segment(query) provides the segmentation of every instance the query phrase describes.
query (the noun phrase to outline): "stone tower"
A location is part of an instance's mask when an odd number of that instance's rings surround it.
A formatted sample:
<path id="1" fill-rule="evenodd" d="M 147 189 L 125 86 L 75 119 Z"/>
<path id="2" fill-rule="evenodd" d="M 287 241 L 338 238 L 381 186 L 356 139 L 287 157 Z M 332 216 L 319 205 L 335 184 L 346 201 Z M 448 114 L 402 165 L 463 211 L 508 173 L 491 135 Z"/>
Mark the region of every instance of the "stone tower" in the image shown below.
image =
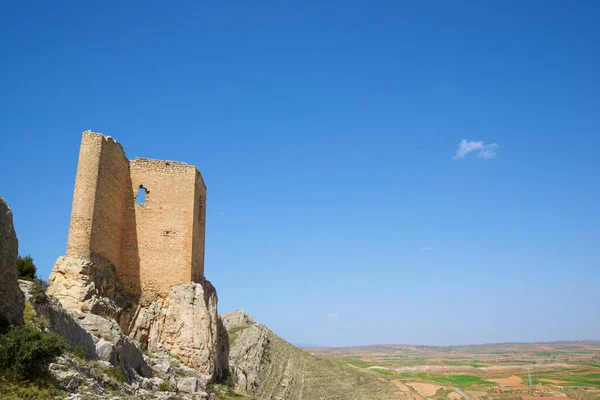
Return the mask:
<path id="1" fill-rule="evenodd" d="M 166 297 L 172 285 L 200 281 L 204 274 L 204 261 L 206 188 L 199 170 L 194 166 L 179 162 L 142 159 L 128 160 L 121 145 L 113 139 L 87 130 L 82 136 L 74 193 L 67 250 L 67 256 L 87 259 L 98 263 L 109 262 L 115 266 L 119 278 L 126 292 L 154 297 Z M 144 201 L 139 201 L 139 194 L 144 194 Z"/>

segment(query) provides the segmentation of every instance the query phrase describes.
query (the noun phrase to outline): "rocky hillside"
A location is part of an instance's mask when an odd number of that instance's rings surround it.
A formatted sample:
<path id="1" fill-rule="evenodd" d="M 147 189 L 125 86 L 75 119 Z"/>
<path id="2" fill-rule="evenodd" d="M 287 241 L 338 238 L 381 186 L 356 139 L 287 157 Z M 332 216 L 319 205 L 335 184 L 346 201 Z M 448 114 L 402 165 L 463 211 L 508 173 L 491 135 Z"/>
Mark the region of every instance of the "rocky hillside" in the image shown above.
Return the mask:
<path id="1" fill-rule="evenodd" d="M 45 389 L 27 394 L 22 385 L 31 386 L 31 382 L 6 377 L 0 372 L 0 397 L 8 399 L 28 398 L 109 399 L 246 399 L 302 400 L 365 399 L 389 400 L 403 398 L 393 385 L 368 372 L 341 366 L 313 356 L 284 341 L 263 325 L 253 322 L 251 317 L 241 311 L 218 316 L 216 290 L 208 280 L 171 287 L 168 298 L 150 300 L 129 295 L 122 290 L 114 266 L 109 263 L 66 257 L 58 259 L 50 276 L 47 291 L 37 281 L 17 281 L 16 261 L 18 252 L 11 211 L 0 197 L 0 305 L 0 314 L 14 327 L 7 333 L 0 332 L 0 353 L 10 347 L 2 344 L 2 339 L 15 334 L 15 325 L 48 341 L 64 342 L 60 356 L 45 361 L 46 374 Z"/>
<path id="2" fill-rule="evenodd" d="M 123 292 L 114 268 L 111 264 L 68 257 L 59 258 L 48 281 L 47 289 L 37 281 L 17 280 L 18 243 L 12 220 L 12 214 L 4 200 L 0 198 L 0 314 L 0 351 L 2 358 L 0 369 L 0 399 L 34 398 L 107 399 L 187 399 L 222 398 L 230 390 L 220 385 L 228 377 L 228 337 L 218 315 L 216 289 L 207 281 L 174 286 L 165 302 L 149 301 L 129 296 Z M 11 355 L 19 358 L 19 365 L 26 362 L 41 370 L 30 377 L 24 367 L 15 372 Z M 39 353 L 60 350 L 61 355 L 49 363 Z M 39 349 L 26 344 L 25 334 L 39 339 Z M 37 365 L 37 360 L 43 360 L 44 365 Z"/>
<path id="3" fill-rule="evenodd" d="M 252 322 L 252 318 L 241 310 L 221 316 L 229 335 L 230 347 L 230 366 L 236 387 L 256 399 L 293 400 L 331 400 L 338 399 L 359 400 L 376 399 L 381 400 L 404 399 L 403 395 L 389 382 L 378 378 L 374 374 L 350 367 L 341 366 L 313 356 L 283 340 L 262 324 Z"/>

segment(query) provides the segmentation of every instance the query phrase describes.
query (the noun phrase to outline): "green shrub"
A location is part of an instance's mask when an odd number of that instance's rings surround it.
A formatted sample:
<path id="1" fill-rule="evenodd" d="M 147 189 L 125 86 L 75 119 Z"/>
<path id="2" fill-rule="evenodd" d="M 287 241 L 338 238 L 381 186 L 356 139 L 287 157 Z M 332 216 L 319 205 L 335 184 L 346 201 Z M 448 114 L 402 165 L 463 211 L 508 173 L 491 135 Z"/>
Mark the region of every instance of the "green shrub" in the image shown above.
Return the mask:
<path id="1" fill-rule="evenodd" d="M 81 345 L 77 344 L 73 352 L 76 357 L 80 359 L 84 359 L 85 358 L 84 353 L 84 351 Z"/>
<path id="2" fill-rule="evenodd" d="M 0 337 L 0 373 L 10 378 L 17 379 L 27 379 L 41 376 L 46 370 L 47 365 L 54 358 L 68 351 L 69 347 L 66 341 L 61 337 L 55 333 L 49 333 L 43 332 L 31 324 L 26 324 L 22 326 L 13 326 L 7 333 Z"/>
<path id="3" fill-rule="evenodd" d="M 169 383 L 165 381 L 163 381 L 159 386 L 159 391 L 168 392 L 173 391 L 173 390 Z"/>
<path id="4" fill-rule="evenodd" d="M 63 397 L 59 389 L 55 385 L 51 378 L 47 377 L 42 378 L 37 378 L 33 381 L 13 381 L 0 379 L 0 398 L 3 400 L 21 400 L 25 399 L 30 400 L 52 400 Z"/>
<path id="5" fill-rule="evenodd" d="M 32 281 L 35 279 L 37 273 L 37 269 L 35 265 L 31 256 L 29 255 L 24 257 L 18 256 L 17 262 L 18 278 L 20 279 Z"/>
<path id="6" fill-rule="evenodd" d="M 224 385 L 231 389 L 235 388 L 235 387 L 237 383 L 237 375 L 227 372 L 226 371 L 226 375 L 223 380 Z M 247 376 L 246 370 L 242 370 L 243 374 Z"/>
<path id="7" fill-rule="evenodd" d="M 46 282 L 39 278 L 35 278 L 33 281 L 34 284 L 31 287 L 31 292 L 34 302 L 38 304 L 45 304 L 48 298 L 45 292 L 46 290 Z"/>
<path id="8" fill-rule="evenodd" d="M 24 302 L 24 306 L 23 319 L 25 323 L 29 323 L 34 322 L 37 318 L 37 314 L 30 302 L 26 298 Z"/>
<path id="9" fill-rule="evenodd" d="M 114 367 L 110 367 L 105 370 L 104 371 L 105 374 L 118 382 L 122 383 L 126 383 L 126 378 L 123 371 L 120 367 L 116 366 Z"/>

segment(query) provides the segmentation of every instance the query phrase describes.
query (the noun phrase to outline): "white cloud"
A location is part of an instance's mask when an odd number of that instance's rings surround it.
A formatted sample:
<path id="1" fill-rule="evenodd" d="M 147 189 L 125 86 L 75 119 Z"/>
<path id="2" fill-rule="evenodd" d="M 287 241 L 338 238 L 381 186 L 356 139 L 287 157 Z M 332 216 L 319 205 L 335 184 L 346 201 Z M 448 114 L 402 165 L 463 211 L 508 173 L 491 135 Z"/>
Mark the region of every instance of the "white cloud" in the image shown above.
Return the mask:
<path id="1" fill-rule="evenodd" d="M 568 289 L 575 289 L 577 285 L 575 284 L 577 283 L 569 283 L 567 286 Z"/>
<path id="2" fill-rule="evenodd" d="M 497 154 L 496 151 L 499 146 L 497 143 L 486 144 L 482 141 L 469 141 L 462 139 L 459 145 L 459 147 L 453 159 L 457 160 L 463 158 L 469 154 L 469 153 L 476 152 L 476 158 L 489 159 L 495 158 Z"/>
<path id="3" fill-rule="evenodd" d="M 433 248 L 433 247 L 426 246 L 426 247 L 419 248 L 419 251 L 422 252 L 427 252 L 435 250 Z"/>
<path id="4" fill-rule="evenodd" d="M 336 313 L 331 313 L 328 315 L 328 319 L 332 321 L 338 320 L 339 319 L 339 315 Z"/>

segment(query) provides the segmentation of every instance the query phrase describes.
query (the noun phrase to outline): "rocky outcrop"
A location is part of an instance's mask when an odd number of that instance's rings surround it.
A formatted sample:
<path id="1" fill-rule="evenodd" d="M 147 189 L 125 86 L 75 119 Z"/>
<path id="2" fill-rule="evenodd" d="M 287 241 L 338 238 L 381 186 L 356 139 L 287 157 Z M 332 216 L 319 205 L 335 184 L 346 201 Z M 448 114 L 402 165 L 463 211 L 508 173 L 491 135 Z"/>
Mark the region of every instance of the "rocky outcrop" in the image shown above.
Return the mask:
<path id="1" fill-rule="evenodd" d="M 48 329 L 59 334 L 68 341 L 72 348 L 78 345 L 82 347 L 85 357 L 89 359 L 97 359 L 94 336 L 83 326 L 78 318 L 72 314 L 65 311 L 57 299 L 46 297 L 34 296 L 35 287 L 36 283 L 29 281 L 19 280 L 19 284 L 27 302 L 35 314 L 35 316 L 29 316 L 29 318 L 35 317 L 44 322 Z"/>
<path id="2" fill-rule="evenodd" d="M 208 375 L 210 380 L 217 380 L 225 376 L 228 370 L 228 359 L 229 343 L 227 333 L 218 315 L 217 308 L 217 295 L 214 287 L 207 279 L 201 282 L 175 286 L 171 288 L 169 295 L 164 304 L 156 302 L 147 307 L 141 307 L 133 320 L 130 336 L 147 345 L 150 351 L 164 350 L 177 356 L 184 364 Z"/>
<path id="3" fill-rule="evenodd" d="M 234 327 L 230 331 L 231 344 L 230 355 L 231 372 L 235 377 L 236 387 L 240 390 L 246 393 L 253 393 L 261 388 L 261 384 L 263 377 L 260 371 L 264 369 L 266 361 L 269 360 L 269 349 L 272 333 L 264 325 L 258 324 L 251 325 Z"/>
<path id="4" fill-rule="evenodd" d="M 249 394 L 253 399 L 308 400 L 331 399 L 368 400 L 375 399 L 382 400 L 403 399 L 404 395 L 388 381 L 382 380 L 370 372 L 342 366 L 313 356 L 283 340 L 262 324 L 246 322 L 252 320 L 247 316 L 240 315 L 241 310 L 221 316 L 227 323 L 230 342 L 230 366 L 237 389 Z"/>
<path id="5" fill-rule="evenodd" d="M 35 283 L 21 280 L 19 283 L 25 296 L 35 313 L 37 318 L 46 322 L 50 330 L 57 333 L 66 339 L 73 349 L 78 345 L 82 347 L 85 357 L 91 360 L 103 360 L 121 368 L 130 381 L 134 375 L 140 375 L 150 377 L 154 375 L 144 359 L 143 353 L 135 342 L 124 334 L 116 322 L 109 318 L 87 312 L 75 310 L 66 311 L 58 299 L 47 297 L 43 299 L 37 298 L 32 294 Z"/>
<path id="6" fill-rule="evenodd" d="M 166 352 L 176 356 L 186 365 L 195 369 L 209 380 L 218 380 L 228 374 L 228 337 L 217 312 L 217 292 L 209 281 L 173 286 L 167 299 L 150 302 L 123 293 L 115 269 L 110 263 L 70 257 L 59 257 L 48 281 L 48 294 L 61 303 L 63 307 L 75 316 L 79 324 L 99 340 L 95 341 L 94 354 L 100 359 L 115 363 L 119 360 L 128 360 L 127 365 L 139 365 L 141 352 L 138 347 L 154 352 Z M 186 387 L 192 387 L 189 381 Z M 131 341 L 138 343 L 137 347 Z"/>
<path id="7" fill-rule="evenodd" d="M 128 312 L 134 309 L 131 301 L 122 294 L 114 266 L 105 262 L 94 262 L 84 259 L 69 257 L 59 257 L 48 280 L 47 293 L 53 300 L 36 306 L 36 311 L 47 316 L 51 324 L 51 329 L 65 337 L 73 346 L 80 344 L 88 358 L 103 360 L 122 367 L 125 372 L 137 371 L 145 376 L 150 376 L 151 372 L 144 360 L 140 346 L 126 335 L 118 322 L 126 326 L 128 322 Z"/>
<path id="8" fill-rule="evenodd" d="M 185 367 L 178 361 L 167 355 L 155 356 L 146 359 L 155 371 L 155 377 L 148 378 L 137 375 L 133 376 L 129 382 L 123 381 L 110 363 L 103 361 L 90 361 L 77 358 L 70 354 L 65 354 L 50 364 L 49 371 L 54 380 L 63 391 L 70 395 L 68 399 L 96 399 L 117 400 L 126 398 L 131 399 L 182 400 L 197 400 L 209 398 L 209 394 L 204 390 L 206 383 L 195 370 Z"/>
<path id="9" fill-rule="evenodd" d="M 113 319 L 118 322 L 120 326 L 127 327 L 130 316 L 129 312 L 133 309 L 133 302 L 123 294 L 119 280 L 114 266 L 108 262 L 102 261 L 91 261 L 79 258 L 63 256 L 58 258 L 48 280 L 47 294 L 59 300 L 66 310 L 91 313 Z"/>
<path id="10" fill-rule="evenodd" d="M 84 351 L 84 358 L 80 359 L 70 354 L 65 354 L 54 361 L 49 367 L 49 372 L 62 390 L 75 396 L 71 398 L 108 399 L 114 400 L 126 397 L 145 399 L 180 399 L 195 400 L 209 398 L 206 390 L 209 377 L 185 365 L 181 361 L 164 351 L 145 354 L 140 350 L 140 345 L 124 334 L 114 320 L 88 312 L 74 311 L 66 311 L 57 298 L 34 295 L 34 282 L 20 280 L 19 283 L 27 301 L 35 315 L 28 311 L 28 317 L 38 321 L 67 340 L 74 349 L 78 344 Z M 117 379 L 121 371 L 123 379 Z"/>
<path id="11" fill-rule="evenodd" d="M 24 298 L 17 281 L 17 274 L 16 263 L 18 256 L 18 240 L 14 229 L 12 212 L 2 197 L 0 197 L 0 298 L 0 314 L 12 324 L 21 324 L 23 320 Z"/>
<path id="12" fill-rule="evenodd" d="M 225 327 L 228 331 L 233 328 L 238 327 L 250 325 L 253 323 L 253 319 L 251 315 L 244 313 L 246 312 L 242 309 L 221 315 L 221 318 Z"/>

